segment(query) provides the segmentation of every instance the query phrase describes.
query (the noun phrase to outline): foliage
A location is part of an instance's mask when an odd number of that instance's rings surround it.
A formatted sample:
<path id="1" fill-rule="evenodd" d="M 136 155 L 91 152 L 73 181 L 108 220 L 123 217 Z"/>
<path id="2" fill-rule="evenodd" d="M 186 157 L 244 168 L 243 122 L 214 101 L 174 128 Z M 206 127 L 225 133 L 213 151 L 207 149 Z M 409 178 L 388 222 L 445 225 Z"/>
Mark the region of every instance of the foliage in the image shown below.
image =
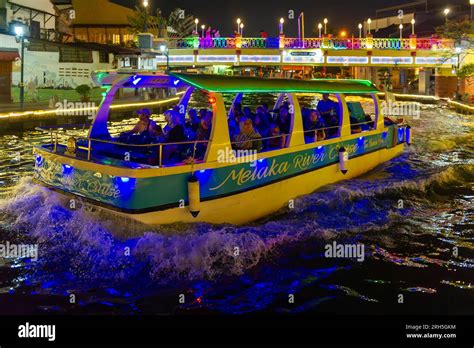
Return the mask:
<path id="1" fill-rule="evenodd" d="M 75 91 L 79 94 L 84 98 L 85 98 L 89 97 L 92 89 L 91 88 L 89 85 L 84 84 L 82 85 L 78 85 L 80 86 L 76 87 Z"/>
<path id="2" fill-rule="evenodd" d="M 443 25 L 436 28 L 436 32 L 440 37 L 455 40 L 456 44 L 460 44 L 467 41 L 472 47 L 473 42 L 473 38 L 469 36 L 474 32 L 474 22 L 471 22 L 468 17 L 466 17 L 460 20 L 449 20 Z"/>
<path id="3" fill-rule="evenodd" d="M 141 7 L 136 7 L 135 16 L 129 16 L 128 19 L 131 27 L 130 31 L 134 34 L 143 32 L 145 25 L 145 17 L 147 22 L 148 31 L 159 37 L 164 38 L 170 37 L 175 38 L 189 37 L 194 29 L 194 16 L 186 14 L 184 10 L 177 8 L 171 12 L 168 17 L 162 14 L 162 11 L 158 8 L 155 14 L 146 13 L 147 10 Z"/>
<path id="4" fill-rule="evenodd" d="M 467 77 L 473 77 L 474 75 L 474 63 L 470 63 L 472 64 L 467 64 L 460 68 L 458 72 L 458 76 L 462 78 Z"/>

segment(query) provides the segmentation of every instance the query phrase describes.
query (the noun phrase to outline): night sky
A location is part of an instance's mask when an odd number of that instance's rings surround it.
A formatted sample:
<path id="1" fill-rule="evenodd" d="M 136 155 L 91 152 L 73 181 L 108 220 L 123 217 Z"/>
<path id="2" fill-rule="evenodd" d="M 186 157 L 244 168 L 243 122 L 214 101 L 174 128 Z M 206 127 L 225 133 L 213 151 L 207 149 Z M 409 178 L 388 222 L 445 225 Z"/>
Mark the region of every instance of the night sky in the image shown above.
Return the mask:
<path id="1" fill-rule="evenodd" d="M 200 19 L 200 25 L 204 23 L 220 30 L 221 36 L 229 36 L 236 28 L 235 20 L 240 17 L 245 25 L 244 36 L 258 37 L 261 29 L 265 30 L 272 36 L 277 36 L 279 18 L 284 17 L 287 22 L 285 26 L 285 34 L 293 37 L 297 36 L 297 14 L 304 10 L 305 16 L 306 37 L 310 35 L 313 27 L 327 17 L 329 21 L 329 27 L 336 32 L 344 28 L 350 34 L 358 32 L 357 24 L 369 17 L 375 18 L 375 10 L 386 7 L 409 3 L 416 0 L 331 0 L 327 1 L 309 0 L 242 0 L 238 1 L 220 0 L 149 0 L 154 6 L 162 9 L 167 13 L 177 7 L 183 8 Z M 468 4 L 470 0 L 429 0 L 430 7 L 438 3 L 444 5 Z M 114 0 L 114 2 L 132 5 L 141 3 L 141 0 Z M 288 21 L 288 10 L 294 10 L 296 15 L 294 21 Z"/>

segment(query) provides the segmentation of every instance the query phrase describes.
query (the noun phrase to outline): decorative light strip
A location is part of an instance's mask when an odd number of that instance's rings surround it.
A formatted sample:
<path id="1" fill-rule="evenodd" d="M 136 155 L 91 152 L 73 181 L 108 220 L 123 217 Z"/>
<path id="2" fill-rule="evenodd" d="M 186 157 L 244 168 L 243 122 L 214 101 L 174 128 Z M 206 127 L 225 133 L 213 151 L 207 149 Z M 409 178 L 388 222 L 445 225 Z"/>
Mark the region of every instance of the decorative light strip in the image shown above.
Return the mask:
<path id="1" fill-rule="evenodd" d="M 281 61 L 281 56 L 277 55 L 241 55 L 240 58 L 240 62 L 251 63 L 267 62 L 270 63 L 280 63 Z"/>
<path id="2" fill-rule="evenodd" d="M 97 111 L 99 107 L 88 107 L 90 108 L 68 109 L 40 110 L 33 111 L 17 112 L 13 112 L 5 114 L 0 114 L 0 119 L 4 118 L 17 117 L 29 116 L 44 115 L 51 115 L 56 116 L 60 113 L 69 113 L 91 111 Z M 170 98 L 157 101 L 147 102 L 139 102 L 123 104 L 117 104 L 111 105 L 110 109 L 119 109 L 133 107 L 149 106 L 160 105 L 169 103 L 180 100 L 180 97 L 174 97 Z M 175 95 L 180 96 L 186 92 L 179 92 Z"/>
<path id="3" fill-rule="evenodd" d="M 439 57 L 416 57 L 415 60 L 415 64 L 422 65 L 457 65 L 458 63 L 458 58 L 456 57 L 449 58 Z"/>
<path id="4" fill-rule="evenodd" d="M 347 56 L 329 56 L 326 58 L 328 64 L 368 64 L 369 62 L 369 57 L 365 57 Z"/>
<path id="5" fill-rule="evenodd" d="M 403 65 L 413 64 L 413 57 L 382 57 L 375 56 L 371 57 L 371 63 L 376 65 L 379 64 L 383 65 L 386 64 L 405 64 Z"/>
<path id="6" fill-rule="evenodd" d="M 238 59 L 237 55 L 198 55 L 197 58 L 197 62 L 200 63 L 208 63 L 206 62 L 215 63 L 237 63 Z"/>

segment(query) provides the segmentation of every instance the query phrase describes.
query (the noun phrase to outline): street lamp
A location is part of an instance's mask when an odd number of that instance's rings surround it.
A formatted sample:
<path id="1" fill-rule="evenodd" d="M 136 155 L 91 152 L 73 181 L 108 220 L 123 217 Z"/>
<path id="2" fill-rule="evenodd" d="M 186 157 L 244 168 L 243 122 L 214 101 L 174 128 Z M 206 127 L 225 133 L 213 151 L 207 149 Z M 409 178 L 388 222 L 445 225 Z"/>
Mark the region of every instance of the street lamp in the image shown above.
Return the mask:
<path id="1" fill-rule="evenodd" d="M 368 30 L 370 36 L 371 33 L 371 25 L 372 21 L 370 17 L 367 21 L 368 25 Z"/>
<path id="2" fill-rule="evenodd" d="M 322 26 L 324 26 L 320 23 L 318 24 L 319 34 L 319 38 L 321 38 L 322 34 Z"/>
<path id="3" fill-rule="evenodd" d="M 160 45 L 160 52 L 164 55 L 166 56 L 166 73 L 169 73 L 170 69 L 169 68 L 169 52 L 167 46 L 165 44 L 161 44 L 163 45 Z"/>
<path id="4" fill-rule="evenodd" d="M 359 34 L 359 38 L 362 38 L 362 27 L 363 27 L 361 23 L 358 24 Z"/>
<path id="5" fill-rule="evenodd" d="M 403 24 L 401 24 L 399 25 L 400 33 L 400 40 L 404 39 L 403 38 Z"/>
<path id="6" fill-rule="evenodd" d="M 145 10 L 145 16 L 144 31 L 145 33 L 148 32 L 148 7 L 149 3 L 148 0 L 143 0 L 143 6 Z"/>
<path id="7" fill-rule="evenodd" d="M 474 20 L 474 0 L 470 0 L 471 12 L 471 21 Z"/>
<path id="8" fill-rule="evenodd" d="M 204 35 L 205 25 L 203 25 L 205 24 L 201 25 L 202 33 L 202 37 L 204 37 Z"/>
<path id="9" fill-rule="evenodd" d="M 240 33 L 243 38 L 243 33 L 244 23 L 240 23 Z"/>
<path id="10" fill-rule="evenodd" d="M 195 25 L 195 31 L 197 35 L 198 32 L 198 28 L 199 20 L 197 17 L 194 21 Z"/>
<path id="11" fill-rule="evenodd" d="M 324 35 L 328 34 L 327 33 L 327 27 L 328 19 L 326 18 L 325 17 L 323 21 L 324 23 Z"/>
<path id="12" fill-rule="evenodd" d="M 412 29 L 412 35 L 415 35 L 415 21 L 414 17 L 411 21 Z M 473 1 L 474 1 L 474 0 L 471 0 Z"/>
<path id="13" fill-rule="evenodd" d="M 283 25 L 285 21 L 284 22 L 284 18 L 280 18 L 280 29 L 279 27 L 280 31 L 280 34 L 283 34 L 284 33 L 283 29 Z"/>
<path id="14" fill-rule="evenodd" d="M 342 30 L 339 35 L 341 38 L 345 38 L 347 36 L 347 32 L 344 30 Z"/>
<path id="15" fill-rule="evenodd" d="M 450 9 L 449 8 L 445 8 L 443 12 L 445 16 L 445 20 L 447 23 L 448 19 L 448 14 L 450 13 Z"/>
<path id="16" fill-rule="evenodd" d="M 237 33 L 240 33 L 240 28 L 241 20 L 239 17 L 237 20 L 237 30 L 238 28 Z"/>
<path id="17" fill-rule="evenodd" d="M 14 29 L 17 38 L 17 42 L 21 42 L 21 67 L 20 88 L 20 104 L 21 110 L 24 110 L 25 89 L 24 82 L 24 74 L 25 52 L 25 46 L 24 27 L 20 25 L 16 25 Z"/>

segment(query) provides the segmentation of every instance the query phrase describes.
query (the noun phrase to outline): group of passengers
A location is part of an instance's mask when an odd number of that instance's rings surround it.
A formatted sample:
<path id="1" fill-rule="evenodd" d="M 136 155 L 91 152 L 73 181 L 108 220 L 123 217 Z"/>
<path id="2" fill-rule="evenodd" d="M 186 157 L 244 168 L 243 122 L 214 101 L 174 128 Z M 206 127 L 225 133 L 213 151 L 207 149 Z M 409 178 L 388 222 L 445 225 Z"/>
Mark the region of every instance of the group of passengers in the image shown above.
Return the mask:
<path id="1" fill-rule="evenodd" d="M 232 146 L 235 150 L 250 150 L 259 152 L 265 150 L 271 150 L 284 147 L 286 142 L 286 136 L 290 133 L 291 119 L 288 104 L 284 104 L 272 113 L 269 111 L 268 104 L 264 103 L 255 109 L 255 113 L 248 107 L 244 107 L 239 103 L 234 103 L 229 115 L 228 124 Z"/>
<path id="2" fill-rule="evenodd" d="M 288 136 L 291 132 L 291 127 L 292 117 L 290 111 L 290 103 L 286 102 L 277 109 L 270 112 L 267 104 L 265 103 L 257 107 L 254 114 L 249 107 L 244 107 L 239 103 L 235 103 L 232 108 L 230 113 L 228 122 L 231 140 L 234 149 L 241 150 L 267 151 L 286 147 Z M 323 94 L 323 99 L 319 101 L 316 109 L 302 108 L 302 112 L 306 143 L 308 143 L 338 136 L 339 132 L 339 107 L 338 103 L 330 99 L 328 94 Z"/>
<path id="3" fill-rule="evenodd" d="M 172 109 L 168 110 L 164 113 L 166 125 L 163 127 L 151 119 L 151 111 L 145 108 L 137 111 L 139 120 L 132 130 L 121 134 L 119 140 L 121 142 L 140 144 L 168 144 L 162 147 L 161 155 L 164 160 L 168 160 L 181 161 L 191 156 L 196 158 L 203 157 L 207 147 L 207 141 L 209 141 L 212 128 L 212 112 L 206 109 L 202 109 L 198 112 L 194 109 L 189 110 L 188 117 L 178 111 L 181 109 L 177 106 Z M 198 141 L 195 149 L 192 142 Z"/>
<path id="4" fill-rule="evenodd" d="M 162 127 L 151 119 L 151 113 L 149 109 L 142 109 L 137 112 L 139 121 L 131 131 L 122 134 L 120 140 L 129 143 L 134 143 L 127 137 L 139 135 L 140 143 L 152 143 L 168 144 L 162 148 L 161 156 L 165 160 L 172 160 L 181 161 L 191 158 L 203 159 L 211 135 L 213 112 L 207 109 L 189 109 L 187 117 L 179 111 L 179 106 L 176 107 L 165 112 L 166 125 Z M 269 110 L 268 104 L 264 103 L 256 108 L 254 113 L 249 107 L 244 107 L 239 103 L 235 102 L 229 113 L 228 124 L 232 146 L 234 150 L 250 150 L 258 152 L 279 149 L 287 146 L 288 137 L 291 133 L 292 116 L 290 102 L 285 102 L 275 110 Z M 323 98 L 318 103 L 316 109 L 302 108 L 305 142 L 309 143 L 323 140 L 339 136 L 340 120 L 339 104 L 329 98 L 329 94 L 323 94 Z M 192 143 L 196 141 L 196 147 Z"/>

